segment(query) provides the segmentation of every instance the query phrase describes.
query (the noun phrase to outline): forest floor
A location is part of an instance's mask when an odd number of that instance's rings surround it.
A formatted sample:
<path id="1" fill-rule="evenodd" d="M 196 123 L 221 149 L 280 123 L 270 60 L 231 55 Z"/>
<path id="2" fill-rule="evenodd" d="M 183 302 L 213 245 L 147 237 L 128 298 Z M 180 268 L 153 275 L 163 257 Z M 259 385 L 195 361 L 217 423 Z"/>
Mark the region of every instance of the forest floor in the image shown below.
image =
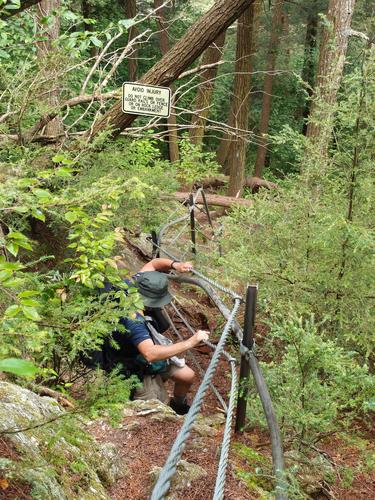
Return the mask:
<path id="1" fill-rule="evenodd" d="M 108 490 L 110 498 L 115 499 L 144 500 L 149 498 L 153 482 L 151 471 L 156 466 L 163 466 L 183 421 L 182 417 L 176 421 L 154 420 L 148 415 L 142 416 L 126 416 L 118 428 L 112 428 L 104 422 L 99 422 L 91 427 L 91 432 L 100 443 L 115 443 L 128 469 L 127 475 Z M 365 465 L 375 448 L 368 440 L 362 442 L 361 446 L 354 439 L 352 443 L 340 437 L 331 437 L 320 443 L 319 453 L 323 454 L 332 464 L 336 473 L 336 481 L 328 486 L 325 482 L 315 485 L 315 493 L 304 498 L 342 500 L 368 500 L 375 497 L 375 471 Z M 265 460 L 267 466 L 271 471 L 271 447 L 268 433 L 259 429 L 251 429 L 242 434 L 233 434 L 226 480 L 224 499 L 242 500 L 266 498 L 254 479 L 256 464 L 237 451 L 242 447 L 248 447 Z M 173 490 L 172 500 L 205 500 L 213 497 L 224 424 L 214 435 L 199 437 L 193 432 L 182 455 L 182 459 L 203 467 L 207 473 L 207 477 L 190 483 L 185 489 Z M 221 358 L 213 380 L 215 386 L 220 389 L 220 393 L 226 401 L 230 386 L 230 371 L 226 360 Z M 217 414 L 220 410 L 218 401 L 212 391 L 208 389 L 202 408 L 202 415 L 207 416 Z M 193 350 L 195 355 L 204 370 L 210 361 L 210 353 L 206 348 Z M 178 324 L 179 331 L 185 337 L 189 336 L 183 324 Z M 196 392 L 201 380 L 199 375 L 191 393 Z M 169 383 L 168 387 L 170 394 L 172 387 Z M 208 327 L 203 324 L 201 328 Z"/>

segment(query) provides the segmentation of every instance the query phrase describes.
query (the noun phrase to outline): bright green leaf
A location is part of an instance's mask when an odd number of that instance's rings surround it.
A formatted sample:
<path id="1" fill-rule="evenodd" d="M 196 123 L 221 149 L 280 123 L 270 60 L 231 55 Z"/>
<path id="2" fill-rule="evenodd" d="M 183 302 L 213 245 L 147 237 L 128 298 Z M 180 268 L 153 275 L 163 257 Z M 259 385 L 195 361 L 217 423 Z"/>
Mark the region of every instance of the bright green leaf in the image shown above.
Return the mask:
<path id="1" fill-rule="evenodd" d="M 36 208 L 34 208 L 33 207 L 32 212 L 33 217 L 44 222 L 45 222 L 45 214 L 40 210 Z"/>
<path id="2" fill-rule="evenodd" d="M 13 242 L 8 242 L 6 245 L 6 249 L 14 256 L 16 257 L 18 253 L 19 247 L 19 245 Z"/>
<path id="3" fill-rule="evenodd" d="M 77 220 L 78 216 L 79 215 L 75 212 L 70 212 L 72 211 L 65 213 L 65 218 L 68 222 L 73 223 Z"/>
<path id="4" fill-rule="evenodd" d="M 90 40 L 93 44 L 94 45 L 97 47 L 102 47 L 103 44 L 102 43 L 97 37 L 93 36 L 92 37 L 91 35 Z"/>
<path id="5" fill-rule="evenodd" d="M 38 321 L 41 319 L 38 313 L 34 307 L 24 306 L 22 306 L 22 311 L 25 317 L 29 319 L 34 321 Z"/>
<path id="6" fill-rule="evenodd" d="M 34 377 L 38 373 L 38 369 L 32 362 L 25 360 L 14 358 L 9 358 L 0 360 L 0 371 L 6 372 L 14 374 L 18 376 L 27 377 Z"/>
<path id="7" fill-rule="evenodd" d="M 19 305 L 15 304 L 13 304 L 7 308 L 4 314 L 6 315 L 4 316 L 10 318 L 15 316 L 19 313 L 21 309 Z"/>
<path id="8" fill-rule="evenodd" d="M 27 306 L 33 308 L 33 307 L 37 307 L 40 305 L 39 302 L 31 298 L 24 298 L 20 300 L 22 306 Z"/>
<path id="9" fill-rule="evenodd" d="M 12 277 L 13 275 L 13 273 L 11 271 L 7 270 L 2 270 L 4 271 L 0 271 L 0 282 L 5 281 Z"/>
<path id="10" fill-rule="evenodd" d="M 21 298 L 31 297 L 35 296 L 40 295 L 40 292 L 37 290 L 27 290 L 18 294 L 18 297 Z"/>

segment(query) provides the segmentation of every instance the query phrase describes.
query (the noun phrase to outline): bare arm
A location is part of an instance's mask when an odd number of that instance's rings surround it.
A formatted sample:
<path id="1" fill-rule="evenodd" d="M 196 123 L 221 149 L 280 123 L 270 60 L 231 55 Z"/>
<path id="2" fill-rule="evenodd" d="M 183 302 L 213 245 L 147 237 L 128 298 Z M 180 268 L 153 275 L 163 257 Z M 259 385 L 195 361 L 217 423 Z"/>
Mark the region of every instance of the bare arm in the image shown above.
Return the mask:
<path id="1" fill-rule="evenodd" d="M 191 262 L 180 262 L 174 261 L 168 258 L 155 258 L 146 264 L 141 268 L 140 272 L 155 271 L 167 271 L 173 269 L 179 272 L 188 272 L 192 270 L 193 266 Z"/>
<path id="2" fill-rule="evenodd" d="M 148 362 L 152 362 L 160 360 L 164 360 L 177 355 L 181 354 L 197 345 L 203 341 L 208 339 L 208 331 L 198 330 L 193 336 L 186 340 L 170 345 L 155 345 L 151 339 L 140 342 L 137 347 L 140 352 Z"/>

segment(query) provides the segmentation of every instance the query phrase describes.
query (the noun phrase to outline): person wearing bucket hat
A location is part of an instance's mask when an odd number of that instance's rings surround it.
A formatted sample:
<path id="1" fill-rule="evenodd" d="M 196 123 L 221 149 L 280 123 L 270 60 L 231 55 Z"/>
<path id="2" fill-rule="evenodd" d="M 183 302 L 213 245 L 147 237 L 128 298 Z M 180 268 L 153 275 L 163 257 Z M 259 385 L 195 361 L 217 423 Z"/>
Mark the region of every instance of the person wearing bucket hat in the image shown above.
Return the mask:
<path id="1" fill-rule="evenodd" d="M 147 263 L 134 277 L 134 282 L 143 301 L 146 313 L 159 320 L 162 315 L 161 308 L 171 302 L 173 298 L 168 289 L 168 275 L 163 273 L 172 269 L 181 272 L 188 272 L 192 270 L 193 266 L 191 262 L 180 262 L 164 258 L 156 258 Z M 143 331 L 144 335 L 136 336 L 134 344 L 139 352 L 149 364 L 172 359 L 197 345 L 208 339 L 209 331 L 199 330 L 189 339 L 178 342 L 161 345 L 156 343 L 145 327 Z M 169 378 L 174 381 L 174 392 L 169 404 L 178 414 L 186 414 L 190 407 L 187 402 L 187 396 L 195 377 L 195 372 L 183 362 L 179 367 L 173 363 L 169 363 L 165 372 L 162 376 L 163 380 Z M 136 391 L 135 398 L 147 399 L 147 393 L 144 387 Z M 170 326 L 168 324 L 161 328 L 162 333 Z M 160 325 L 160 321 L 155 322 Z"/>
<path id="2" fill-rule="evenodd" d="M 169 322 L 161 309 L 173 299 L 168 289 L 168 271 L 189 272 L 193 267 L 191 262 L 180 262 L 162 258 L 157 258 L 144 265 L 138 273 L 134 276 L 132 281 L 125 279 L 126 283 L 137 288 L 144 304 L 143 313 L 139 312 L 133 317 L 122 317 L 119 321 L 121 328 L 114 330 L 110 336 L 106 337 L 100 349 L 89 352 L 82 359 L 83 363 L 90 368 L 98 367 L 110 373 L 115 367 L 125 378 L 135 374 L 142 383 L 133 391 L 133 399 L 159 399 L 165 403 L 169 402 L 170 406 L 179 414 L 186 414 L 190 408 L 187 402 L 187 394 L 191 387 L 195 377 L 194 371 L 185 364 L 185 360 L 177 357 L 188 350 L 193 348 L 203 341 L 208 339 L 209 331 L 198 330 L 189 339 L 174 343 L 162 335 L 170 326 Z M 174 386 L 173 396 L 170 402 L 164 383 L 166 379 L 172 379 Z M 100 290 L 100 294 L 111 293 L 117 288 L 107 282 L 105 287 Z M 125 265 L 119 258 L 116 262 L 119 269 L 126 269 Z"/>

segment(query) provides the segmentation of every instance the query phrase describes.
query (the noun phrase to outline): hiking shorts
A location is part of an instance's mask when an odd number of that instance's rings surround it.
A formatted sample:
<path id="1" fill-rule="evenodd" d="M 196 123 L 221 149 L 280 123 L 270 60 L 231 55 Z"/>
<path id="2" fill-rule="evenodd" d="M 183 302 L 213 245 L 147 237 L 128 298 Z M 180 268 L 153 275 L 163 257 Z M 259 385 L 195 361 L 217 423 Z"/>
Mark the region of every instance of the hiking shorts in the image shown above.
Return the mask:
<path id="1" fill-rule="evenodd" d="M 135 389 L 134 396 L 133 400 L 143 400 L 158 399 L 164 403 L 168 403 L 169 399 L 167 391 L 163 382 L 173 377 L 173 375 L 178 371 L 182 369 L 173 364 L 169 364 L 167 369 L 163 374 L 149 375 L 145 376 L 141 386 Z"/>

